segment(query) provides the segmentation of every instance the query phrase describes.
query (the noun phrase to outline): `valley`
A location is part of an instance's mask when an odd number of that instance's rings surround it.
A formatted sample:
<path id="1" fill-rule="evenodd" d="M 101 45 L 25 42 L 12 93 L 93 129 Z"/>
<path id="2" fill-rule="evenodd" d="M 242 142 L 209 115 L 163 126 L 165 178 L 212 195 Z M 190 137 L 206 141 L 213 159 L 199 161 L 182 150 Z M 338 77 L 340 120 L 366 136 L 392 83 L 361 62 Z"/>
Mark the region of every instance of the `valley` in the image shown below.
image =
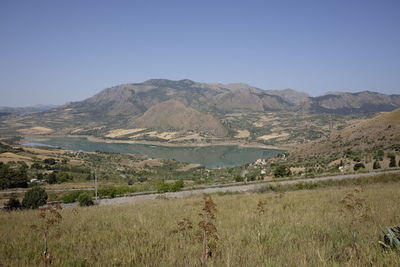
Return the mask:
<path id="1" fill-rule="evenodd" d="M 400 15 L 400 1 L 317 1 L 156 1 L 56 1 L 2 0 L 0 4 L 0 221 L 0 267 L 60 266 L 153 267 L 281 267 L 327 267 L 400 266 Z"/>

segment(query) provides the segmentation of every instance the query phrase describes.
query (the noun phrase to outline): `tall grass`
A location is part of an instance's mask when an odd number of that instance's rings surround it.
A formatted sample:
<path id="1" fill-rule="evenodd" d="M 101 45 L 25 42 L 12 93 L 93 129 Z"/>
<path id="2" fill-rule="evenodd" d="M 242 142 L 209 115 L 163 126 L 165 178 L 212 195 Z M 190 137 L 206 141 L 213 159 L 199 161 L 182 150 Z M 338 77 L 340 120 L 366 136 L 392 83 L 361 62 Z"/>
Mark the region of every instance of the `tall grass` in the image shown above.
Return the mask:
<path id="1" fill-rule="evenodd" d="M 214 223 L 218 233 L 218 240 L 212 255 L 206 262 L 210 266 L 397 266 L 400 261 L 400 253 L 390 250 L 383 250 L 377 242 L 382 238 L 379 226 L 396 225 L 400 223 L 400 183 L 395 183 L 366 185 L 357 195 L 368 208 L 368 214 L 373 219 L 357 222 L 357 235 L 352 234 L 353 216 L 343 215 L 343 200 L 349 193 L 354 192 L 355 186 L 344 188 L 327 188 L 287 192 L 283 195 L 263 194 L 213 195 L 212 199 L 218 208 Z M 195 238 L 196 227 L 205 218 L 198 215 L 203 212 L 204 201 L 201 196 L 181 199 L 160 199 L 140 201 L 121 205 L 67 209 L 61 210 L 62 220 L 58 226 L 61 231 L 60 237 L 47 240 L 52 253 L 54 265 L 63 266 L 201 266 L 203 247 Z M 6 266 L 33 266 L 41 264 L 43 247 L 40 234 L 31 230 L 30 225 L 38 222 L 37 211 L 28 210 L 17 212 L 0 212 L 0 260 Z M 186 231 L 181 234 L 178 230 L 183 217 Z"/>

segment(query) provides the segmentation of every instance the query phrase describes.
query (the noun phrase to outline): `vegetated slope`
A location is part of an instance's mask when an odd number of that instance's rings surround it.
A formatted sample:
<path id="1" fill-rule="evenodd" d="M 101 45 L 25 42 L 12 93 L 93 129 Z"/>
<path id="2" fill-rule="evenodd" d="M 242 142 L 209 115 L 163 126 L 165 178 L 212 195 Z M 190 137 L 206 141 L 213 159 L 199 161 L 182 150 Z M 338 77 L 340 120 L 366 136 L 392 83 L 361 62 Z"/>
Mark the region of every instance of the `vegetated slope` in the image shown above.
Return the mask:
<path id="1" fill-rule="evenodd" d="M 251 125 L 243 121 L 233 122 L 234 118 L 227 118 L 229 114 L 257 114 L 261 121 L 263 113 L 293 112 L 297 111 L 307 114 L 333 113 L 347 115 L 391 110 L 400 107 L 400 95 L 387 95 L 370 92 L 363 92 L 352 94 L 347 93 L 317 97 L 309 97 L 305 94 L 291 89 L 266 91 L 246 84 L 216 84 L 200 83 L 189 80 L 183 80 L 175 81 L 163 79 L 153 79 L 140 83 L 133 83 L 120 85 L 103 90 L 94 96 L 82 101 L 69 103 L 51 110 L 27 115 L 13 115 L 0 117 L 7 122 L 0 126 L 0 131 L 10 133 L 15 132 L 35 134 L 37 127 L 53 134 L 75 134 L 105 136 L 113 129 L 133 129 L 147 125 L 150 129 L 145 130 L 163 130 L 167 128 L 171 130 L 186 131 L 193 130 L 206 135 L 205 137 L 222 137 L 227 131 L 229 136 L 235 136 L 237 131 L 245 129 L 257 133 L 251 135 L 254 140 L 261 135 L 267 135 L 272 133 L 271 129 L 266 129 L 265 123 L 253 121 Z M 174 114 L 166 124 L 164 110 L 168 105 L 162 104 L 160 109 L 156 106 L 170 100 L 178 101 L 181 105 L 175 104 L 168 108 L 168 114 Z M 188 116 L 177 115 L 181 112 L 191 112 Z M 143 118 L 151 119 L 151 122 L 145 123 Z M 196 127 L 201 123 L 208 124 L 203 127 Z M 188 120 L 200 120 L 195 122 Z M 192 130 L 190 126 L 195 126 Z"/>
<path id="2" fill-rule="evenodd" d="M 400 95 L 388 95 L 367 91 L 355 93 L 342 93 L 332 94 L 316 97 L 311 97 L 303 103 L 301 109 L 304 110 L 315 113 L 330 113 L 345 114 L 368 113 L 387 111 L 391 111 L 400 107 Z"/>
<path id="3" fill-rule="evenodd" d="M 54 105 L 34 105 L 36 106 L 20 107 L 3 107 L 5 106 L 0 107 L 0 114 L 4 115 L 9 114 L 22 114 L 31 113 L 40 112 L 56 108 L 58 106 Z"/>
<path id="4" fill-rule="evenodd" d="M 320 139 L 305 145 L 301 146 L 291 154 L 295 156 L 305 156 L 323 154 L 335 153 L 351 149 L 355 150 L 370 149 L 377 147 L 386 147 L 397 144 L 400 144 L 400 109 L 389 112 L 381 113 L 370 119 L 363 120 L 357 123 L 340 130 L 333 132 L 329 138 L 325 139 Z"/>
<path id="5" fill-rule="evenodd" d="M 229 85 L 198 83 L 188 80 L 175 81 L 159 79 L 154 79 L 141 83 L 125 84 L 106 89 L 92 97 L 83 101 L 70 103 L 53 110 L 23 117 L 15 117 L 14 122 L 20 122 L 32 127 L 38 125 L 54 129 L 59 133 L 70 133 L 91 134 L 115 128 L 134 128 L 145 124 L 154 128 L 164 129 L 167 125 L 175 129 L 188 129 L 190 125 L 203 123 L 207 122 L 205 127 L 210 135 L 222 136 L 225 132 L 222 125 L 216 120 L 225 113 L 240 112 L 259 112 L 291 109 L 292 104 L 275 95 L 270 95 L 261 89 L 239 84 Z M 155 106 L 169 100 L 176 100 L 182 104 L 168 107 L 169 114 L 176 114 L 190 110 L 190 116 L 179 116 L 180 123 L 172 122 L 172 117 L 166 125 L 161 123 L 166 117 L 163 109 Z M 151 118 L 152 123 L 144 123 L 143 118 Z M 201 120 L 194 122 L 188 120 Z M 161 122 L 158 126 L 155 122 Z M 166 108 L 165 104 L 161 106 Z M 148 110 L 149 112 L 143 117 Z M 150 110 L 154 106 L 155 108 Z"/>
<path id="6" fill-rule="evenodd" d="M 220 124 L 220 122 L 211 115 L 202 113 L 192 108 L 186 106 L 178 100 L 171 99 L 160 103 L 153 106 L 149 109 L 140 117 L 136 121 L 140 127 L 161 129 L 166 130 L 175 129 L 188 131 L 192 131 L 199 133 L 210 134 L 214 136 L 226 136 L 226 129 Z"/>
<path id="7" fill-rule="evenodd" d="M 310 97 L 307 93 L 301 92 L 288 88 L 289 89 L 279 90 L 266 90 L 267 93 L 272 95 L 276 95 L 281 97 L 287 101 L 295 105 L 300 105 Z"/>

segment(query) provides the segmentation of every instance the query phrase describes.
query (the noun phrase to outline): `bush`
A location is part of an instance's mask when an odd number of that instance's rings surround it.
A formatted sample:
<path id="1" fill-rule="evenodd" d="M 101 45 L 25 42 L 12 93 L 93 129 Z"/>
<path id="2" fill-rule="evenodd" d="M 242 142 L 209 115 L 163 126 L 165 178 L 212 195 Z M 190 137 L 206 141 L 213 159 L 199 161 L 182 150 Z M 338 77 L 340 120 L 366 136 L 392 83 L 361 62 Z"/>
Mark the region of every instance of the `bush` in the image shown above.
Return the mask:
<path id="1" fill-rule="evenodd" d="M 178 180 L 180 181 L 177 181 L 173 184 L 171 186 L 171 191 L 176 192 L 181 190 L 184 186 L 184 181 L 182 180 Z"/>
<path id="2" fill-rule="evenodd" d="M 44 189 L 38 186 L 36 186 L 29 190 L 25 195 L 22 201 L 22 206 L 27 209 L 35 209 L 46 204 L 48 197 L 48 196 Z"/>
<path id="3" fill-rule="evenodd" d="M 5 205 L 4 209 L 8 211 L 16 210 L 21 208 L 21 204 L 19 200 L 15 197 L 11 197 L 8 201 L 8 202 L 5 203 Z"/>
<path id="4" fill-rule="evenodd" d="M 61 199 L 64 203 L 71 203 L 76 202 L 78 198 L 80 195 L 81 194 L 88 193 L 84 190 L 76 190 L 78 191 L 74 191 L 63 196 Z"/>
<path id="5" fill-rule="evenodd" d="M 53 158 L 48 158 L 44 160 L 44 162 L 45 164 L 54 165 L 56 164 L 56 160 Z"/>
<path id="6" fill-rule="evenodd" d="M 48 176 L 46 180 L 48 182 L 46 183 L 53 184 L 57 183 L 57 178 L 54 172 L 52 174 L 51 172 Z"/>
<path id="7" fill-rule="evenodd" d="M 250 173 L 246 175 L 247 182 L 248 181 L 255 181 L 257 177 L 258 176 L 254 173 Z"/>
<path id="8" fill-rule="evenodd" d="M 390 161 L 389 166 L 390 168 L 397 167 L 396 165 L 395 156 L 393 155 L 388 156 L 390 157 Z"/>
<path id="9" fill-rule="evenodd" d="M 236 175 L 234 179 L 236 183 L 237 182 L 243 182 L 244 180 L 244 178 L 242 176 L 238 175 Z"/>
<path id="10" fill-rule="evenodd" d="M 291 174 L 290 168 L 285 165 L 280 165 L 276 167 L 274 171 L 274 176 L 277 177 L 283 177 L 290 176 Z"/>
<path id="11" fill-rule="evenodd" d="M 68 173 L 62 172 L 58 174 L 57 175 L 57 179 L 56 177 L 57 183 L 61 183 L 66 182 L 72 180 L 72 179 L 69 175 Z"/>
<path id="12" fill-rule="evenodd" d="M 78 198 L 79 206 L 89 206 L 94 205 L 94 203 L 91 196 L 86 192 L 85 193 L 81 193 Z"/>
<path id="13" fill-rule="evenodd" d="M 373 169 L 380 169 L 381 167 L 380 163 L 377 161 L 376 160 L 373 164 Z"/>
<path id="14" fill-rule="evenodd" d="M 382 150 L 378 150 L 374 156 L 374 159 L 379 160 L 383 160 L 384 155 L 384 151 Z"/>
<path id="15" fill-rule="evenodd" d="M 184 187 L 184 183 L 183 180 L 179 180 L 172 184 L 166 183 L 163 181 L 158 184 L 158 192 L 175 192 L 179 191 Z"/>
<path id="16" fill-rule="evenodd" d="M 362 163 L 356 163 L 354 166 L 354 171 L 356 171 L 362 168 L 365 168 L 365 165 Z"/>

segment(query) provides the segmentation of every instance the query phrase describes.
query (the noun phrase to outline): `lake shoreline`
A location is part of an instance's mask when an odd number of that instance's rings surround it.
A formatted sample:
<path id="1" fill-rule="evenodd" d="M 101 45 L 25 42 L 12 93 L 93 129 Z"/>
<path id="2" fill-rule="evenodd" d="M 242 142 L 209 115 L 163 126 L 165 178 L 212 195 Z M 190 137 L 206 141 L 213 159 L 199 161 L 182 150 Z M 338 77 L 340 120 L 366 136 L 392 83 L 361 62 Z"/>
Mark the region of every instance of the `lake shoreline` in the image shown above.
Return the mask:
<path id="1" fill-rule="evenodd" d="M 154 141 L 136 140 L 131 140 L 109 139 L 103 138 L 87 135 L 33 135 L 31 136 L 23 136 L 23 139 L 19 143 L 21 144 L 29 142 L 29 139 L 33 139 L 60 138 L 85 138 L 89 141 L 94 142 L 113 143 L 130 144 L 153 145 L 157 146 L 172 147 L 196 147 L 219 146 L 237 146 L 243 148 L 258 148 L 278 150 L 282 150 L 287 151 L 292 148 L 289 146 L 282 146 L 266 145 L 258 143 L 245 143 L 234 141 L 217 141 L 210 143 L 201 142 L 191 143 L 174 143 Z"/>
<path id="2" fill-rule="evenodd" d="M 253 162 L 261 158 L 265 158 L 274 157 L 280 153 L 283 153 L 287 150 L 269 147 L 241 146 L 234 142 L 220 142 L 199 144 L 195 145 L 189 144 L 171 144 L 167 145 L 154 142 L 135 142 L 129 141 L 121 142 L 118 140 L 107 140 L 85 136 L 51 135 L 42 135 L 40 136 L 27 136 L 20 142 L 22 145 L 45 146 L 51 145 L 55 148 L 60 148 L 66 150 L 92 152 L 100 151 L 112 153 L 145 155 L 150 159 L 158 158 L 173 159 L 182 162 L 201 164 L 207 168 L 226 168 L 240 166 Z"/>

